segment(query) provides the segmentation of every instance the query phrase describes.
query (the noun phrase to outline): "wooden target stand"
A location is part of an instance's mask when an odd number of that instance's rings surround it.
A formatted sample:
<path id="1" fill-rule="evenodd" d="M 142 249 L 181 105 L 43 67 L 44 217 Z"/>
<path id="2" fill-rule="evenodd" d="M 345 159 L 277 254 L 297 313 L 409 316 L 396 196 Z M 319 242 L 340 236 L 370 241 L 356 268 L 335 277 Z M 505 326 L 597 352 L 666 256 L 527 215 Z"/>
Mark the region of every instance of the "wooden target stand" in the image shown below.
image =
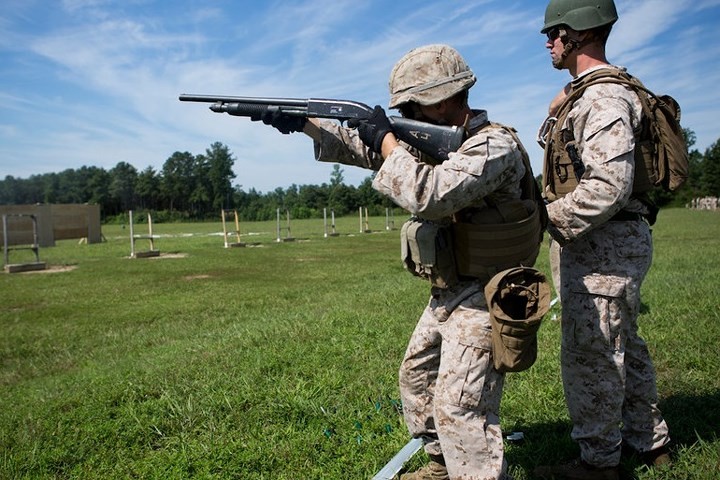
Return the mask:
<path id="1" fill-rule="evenodd" d="M 276 242 L 292 242 L 296 240 L 295 238 L 291 236 L 290 217 L 289 209 L 285 211 L 286 217 L 286 226 L 281 228 L 281 216 L 279 207 L 276 211 L 276 223 L 277 227 L 276 229 L 277 233 Z M 286 233 L 285 237 L 281 237 L 281 233 L 284 230 Z"/>
<path id="2" fill-rule="evenodd" d="M 130 237 L 131 241 L 131 253 L 130 258 L 141 258 L 156 257 L 160 255 L 160 251 L 155 249 L 154 240 L 156 238 L 153 234 L 152 221 L 151 213 L 147 212 L 148 224 L 148 235 L 135 235 L 134 230 L 133 212 L 131 209 L 129 213 Z M 136 251 L 136 240 L 149 240 L 150 249 L 146 251 Z"/>
<path id="3" fill-rule="evenodd" d="M 369 218 L 368 211 L 367 207 L 359 207 L 360 231 L 360 233 L 373 233 L 369 226 Z M 364 213 L 364 218 L 362 217 Z"/>
<path id="4" fill-rule="evenodd" d="M 237 210 L 224 210 L 224 208 L 221 212 L 223 228 L 224 246 L 225 248 L 240 247 L 245 247 L 246 243 L 241 242 L 240 233 L 239 219 L 238 215 Z M 229 231 L 227 227 L 227 220 L 226 216 L 232 212 L 234 215 L 235 231 Z M 228 236 L 235 235 L 237 242 L 228 242 Z"/>
<path id="5" fill-rule="evenodd" d="M 39 249 L 37 220 L 36 216 L 32 214 L 4 214 L 3 219 L 4 259 L 4 268 L 7 273 L 11 273 L 32 271 L 45 270 L 47 266 L 45 262 L 41 262 L 39 258 Z M 32 224 L 32 243 L 28 243 L 13 242 L 10 238 L 9 219 L 16 217 L 20 220 L 23 218 L 29 218 Z M 13 250 L 31 250 L 34 254 L 35 258 L 35 262 L 31 262 L 15 264 L 9 264 L 9 253 Z"/>

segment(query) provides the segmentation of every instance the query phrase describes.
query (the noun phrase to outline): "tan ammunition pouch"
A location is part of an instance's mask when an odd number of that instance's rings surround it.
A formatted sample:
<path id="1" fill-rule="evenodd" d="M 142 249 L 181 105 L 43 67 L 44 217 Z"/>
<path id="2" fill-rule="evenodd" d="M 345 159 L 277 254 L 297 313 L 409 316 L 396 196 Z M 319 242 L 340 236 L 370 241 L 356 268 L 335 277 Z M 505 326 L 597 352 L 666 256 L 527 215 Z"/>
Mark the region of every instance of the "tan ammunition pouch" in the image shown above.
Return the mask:
<path id="1" fill-rule="evenodd" d="M 534 364 L 537 357 L 537 333 L 543 317 L 550 308 L 550 286 L 543 274 L 536 269 L 524 267 L 518 267 L 503 271 L 494 276 L 484 289 L 491 320 L 494 367 L 501 372 L 516 372 L 526 370 Z"/>
<path id="2" fill-rule="evenodd" d="M 443 225 L 413 217 L 404 224 L 401 230 L 401 257 L 404 267 L 412 274 L 429 280 L 434 287 L 447 288 L 457 283 L 458 279 L 453 250 L 452 246 L 451 231 L 448 225 Z"/>
<path id="3" fill-rule="evenodd" d="M 553 201 L 563 197 L 575 189 L 579 183 L 573 163 L 565 147 L 568 141 L 557 141 L 564 135 L 555 135 L 545 149 L 544 156 L 543 183 L 543 194 L 549 201 Z M 561 127 L 558 123 L 556 129 Z M 570 133 L 566 131 L 565 134 Z"/>

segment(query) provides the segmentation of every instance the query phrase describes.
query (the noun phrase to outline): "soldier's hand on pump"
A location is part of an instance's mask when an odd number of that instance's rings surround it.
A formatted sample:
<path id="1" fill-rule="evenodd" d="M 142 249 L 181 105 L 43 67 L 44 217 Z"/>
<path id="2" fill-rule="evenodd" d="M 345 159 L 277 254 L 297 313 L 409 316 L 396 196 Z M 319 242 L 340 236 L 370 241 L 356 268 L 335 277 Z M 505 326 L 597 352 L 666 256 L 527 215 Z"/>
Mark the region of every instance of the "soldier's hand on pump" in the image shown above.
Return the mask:
<path id="1" fill-rule="evenodd" d="M 380 105 L 376 105 L 369 117 L 361 119 L 353 119 L 348 121 L 348 127 L 357 129 L 360 138 L 366 146 L 377 153 L 382 153 L 382 145 L 385 135 L 393 131 L 389 120 L 384 110 Z"/>

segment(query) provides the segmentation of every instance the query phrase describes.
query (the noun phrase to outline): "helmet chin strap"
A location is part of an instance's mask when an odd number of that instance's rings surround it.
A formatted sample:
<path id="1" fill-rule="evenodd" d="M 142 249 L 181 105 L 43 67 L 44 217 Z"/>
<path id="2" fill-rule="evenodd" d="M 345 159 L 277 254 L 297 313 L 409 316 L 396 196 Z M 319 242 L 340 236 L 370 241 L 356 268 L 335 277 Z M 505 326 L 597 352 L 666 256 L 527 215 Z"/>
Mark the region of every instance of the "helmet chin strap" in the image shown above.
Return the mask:
<path id="1" fill-rule="evenodd" d="M 559 37 L 564 47 L 563 51 L 559 60 L 552 65 L 557 69 L 563 69 L 565 66 L 565 60 L 574 49 L 579 49 L 581 45 L 581 41 L 575 39 L 571 39 L 568 34 L 566 30 L 563 28 L 559 30 Z"/>

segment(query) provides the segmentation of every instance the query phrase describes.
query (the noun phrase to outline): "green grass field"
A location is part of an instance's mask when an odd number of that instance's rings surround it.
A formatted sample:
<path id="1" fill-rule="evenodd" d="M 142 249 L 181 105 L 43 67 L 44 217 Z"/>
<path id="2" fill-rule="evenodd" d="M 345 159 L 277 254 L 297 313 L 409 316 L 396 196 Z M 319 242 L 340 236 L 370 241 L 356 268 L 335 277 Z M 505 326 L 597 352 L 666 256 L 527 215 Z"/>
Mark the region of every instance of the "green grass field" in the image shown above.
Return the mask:
<path id="1" fill-rule="evenodd" d="M 159 258 L 130 259 L 129 231 L 119 226 L 104 226 L 105 243 L 88 245 L 66 240 L 39 252 L 50 268 L 46 273 L 0 273 L 0 479 L 184 479 L 370 479 L 409 439 L 399 411 L 397 372 L 407 341 L 428 296 L 428 285 L 403 271 L 399 261 L 399 230 L 385 231 L 385 218 L 370 218 L 371 233 L 361 233 L 358 217 L 337 219 L 338 237 L 324 238 L 322 220 L 292 221 L 293 242 L 276 242 L 276 222 L 240 224 L 246 248 L 223 248 L 222 223 L 154 225 Z M 671 471 L 653 471 L 629 461 L 623 465 L 630 479 L 711 479 L 720 477 L 720 213 L 678 210 L 664 210 L 655 229 L 655 261 L 643 290 L 644 311 L 639 324 L 657 365 L 661 407 L 671 428 L 675 466 Z M 529 479 L 534 466 L 577 456 L 563 399 L 559 368 L 559 323 L 551 317 L 559 313 L 556 306 L 541 326 L 539 361 L 529 371 L 508 375 L 502 407 L 503 430 L 525 432 L 524 443 L 507 443 L 507 456 L 515 479 Z M 548 273 L 547 252 L 544 248 L 537 267 Z M 410 460 L 411 469 L 424 463 L 424 453 Z M 17 252 L 9 263 L 29 259 L 29 253 Z M 138 241 L 137 250 L 148 249 L 147 241 Z"/>

